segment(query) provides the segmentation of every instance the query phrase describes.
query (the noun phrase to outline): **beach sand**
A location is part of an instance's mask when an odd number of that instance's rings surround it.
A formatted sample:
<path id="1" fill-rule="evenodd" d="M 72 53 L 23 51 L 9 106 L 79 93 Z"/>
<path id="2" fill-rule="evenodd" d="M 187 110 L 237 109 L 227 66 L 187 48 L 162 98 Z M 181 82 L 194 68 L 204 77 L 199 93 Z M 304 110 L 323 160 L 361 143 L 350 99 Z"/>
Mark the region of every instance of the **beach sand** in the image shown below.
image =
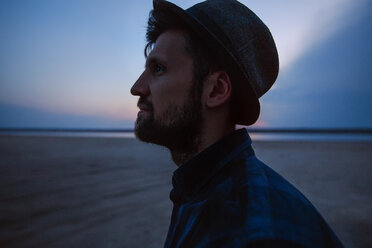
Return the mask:
<path id="1" fill-rule="evenodd" d="M 0 247 L 126 247 L 131 248 L 142 247 L 162 247 L 164 242 L 170 219 L 172 204 L 169 198 L 172 172 L 176 169 L 167 150 L 157 146 L 142 143 L 132 138 L 85 138 L 63 137 L 30 137 L 0 136 Z M 279 141 L 256 141 L 253 145 L 259 158 L 300 189 L 312 202 L 325 218 L 346 247 L 372 247 L 372 142 Z"/>

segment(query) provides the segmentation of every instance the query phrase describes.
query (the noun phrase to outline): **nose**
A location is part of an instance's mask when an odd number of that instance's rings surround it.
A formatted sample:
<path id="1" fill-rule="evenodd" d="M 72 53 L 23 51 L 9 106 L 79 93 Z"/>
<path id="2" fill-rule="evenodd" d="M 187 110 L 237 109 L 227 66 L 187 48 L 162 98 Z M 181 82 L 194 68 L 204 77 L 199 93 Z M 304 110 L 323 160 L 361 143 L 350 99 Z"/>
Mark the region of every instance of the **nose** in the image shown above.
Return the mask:
<path id="1" fill-rule="evenodd" d="M 145 78 L 145 73 L 144 71 L 133 85 L 130 91 L 132 95 L 137 96 L 148 96 L 150 93 L 150 91 L 147 80 Z"/>

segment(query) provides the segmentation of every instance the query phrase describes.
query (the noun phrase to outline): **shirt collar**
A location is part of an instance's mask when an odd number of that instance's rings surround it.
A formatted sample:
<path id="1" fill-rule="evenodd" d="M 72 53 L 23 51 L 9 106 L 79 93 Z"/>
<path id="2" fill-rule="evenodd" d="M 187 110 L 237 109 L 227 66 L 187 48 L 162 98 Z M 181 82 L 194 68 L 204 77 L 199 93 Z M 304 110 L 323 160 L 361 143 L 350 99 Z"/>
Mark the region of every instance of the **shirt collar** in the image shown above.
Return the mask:
<path id="1" fill-rule="evenodd" d="M 255 154 L 250 146 L 252 142 L 246 130 L 247 129 L 239 129 L 207 148 L 196 156 L 184 164 L 174 171 L 172 179 L 173 189 L 171 192 L 170 198 L 174 203 L 182 201 L 189 200 L 194 194 L 198 192 L 203 185 L 205 185 L 212 176 L 239 153 L 248 147 L 249 147 L 253 156 Z"/>

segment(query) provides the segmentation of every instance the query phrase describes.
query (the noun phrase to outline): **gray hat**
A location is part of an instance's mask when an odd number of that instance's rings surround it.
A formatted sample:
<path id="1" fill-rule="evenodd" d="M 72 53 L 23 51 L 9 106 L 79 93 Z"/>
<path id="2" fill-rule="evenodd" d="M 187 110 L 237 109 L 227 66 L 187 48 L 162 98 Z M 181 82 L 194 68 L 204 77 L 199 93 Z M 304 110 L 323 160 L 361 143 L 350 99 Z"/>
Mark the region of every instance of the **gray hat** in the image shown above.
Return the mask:
<path id="1" fill-rule="evenodd" d="M 258 98 L 268 91 L 277 78 L 279 67 L 278 55 L 274 41 L 268 28 L 253 12 L 244 5 L 235 0 L 208 0 L 195 5 L 185 10 L 169 2 L 162 0 L 153 0 L 154 10 L 164 10 L 172 12 L 177 16 L 210 47 L 213 52 L 217 54 L 220 59 L 233 79 L 232 83 L 233 95 L 233 104 L 235 120 L 237 124 L 250 125 L 254 123 L 258 118 L 260 111 L 260 106 Z"/>

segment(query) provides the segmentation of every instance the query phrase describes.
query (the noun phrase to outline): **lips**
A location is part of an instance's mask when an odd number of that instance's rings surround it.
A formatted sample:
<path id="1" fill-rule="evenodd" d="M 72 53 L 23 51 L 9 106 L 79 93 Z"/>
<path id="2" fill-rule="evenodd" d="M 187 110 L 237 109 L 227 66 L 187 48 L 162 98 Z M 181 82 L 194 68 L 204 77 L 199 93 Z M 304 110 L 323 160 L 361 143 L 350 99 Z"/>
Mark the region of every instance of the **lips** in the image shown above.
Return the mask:
<path id="1" fill-rule="evenodd" d="M 152 107 L 147 105 L 138 105 L 138 109 L 139 107 L 140 111 L 144 111 L 147 112 L 152 111 Z"/>
<path id="2" fill-rule="evenodd" d="M 153 111 L 153 106 L 150 101 L 146 98 L 144 97 L 140 97 L 138 101 L 137 105 L 139 109 L 139 111 L 137 115 L 139 117 L 145 114 L 147 115 L 148 114 Z"/>
<path id="3" fill-rule="evenodd" d="M 137 105 L 140 110 L 140 112 L 149 112 L 153 110 L 153 107 L 151 103 L 144 98 L 139 97 L 138 103 Z"/>

